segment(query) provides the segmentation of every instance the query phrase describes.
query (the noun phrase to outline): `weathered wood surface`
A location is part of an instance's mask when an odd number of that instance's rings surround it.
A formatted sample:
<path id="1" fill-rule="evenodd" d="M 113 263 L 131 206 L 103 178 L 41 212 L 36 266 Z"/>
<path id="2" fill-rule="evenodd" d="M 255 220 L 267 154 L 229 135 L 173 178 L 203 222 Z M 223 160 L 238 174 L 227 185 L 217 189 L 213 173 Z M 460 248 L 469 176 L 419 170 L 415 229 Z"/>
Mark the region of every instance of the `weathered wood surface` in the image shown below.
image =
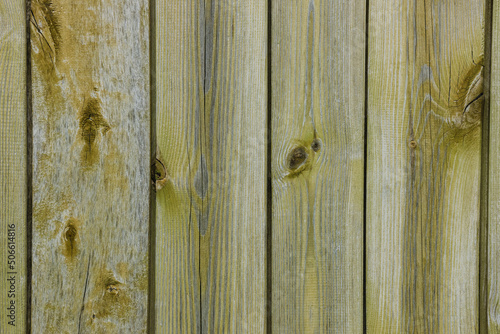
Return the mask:
<path id="1" fill-rule="evenodd" d="M 25 10 L 24 0 L 0 0 L 0 81 L 0 223 L 0 333 L 25 333 L 26 305 L 26 208 L 27 203 L 26 170 L 27 159 L 26 150 L 26 45 Z"/>
<path id="2" fill-rule="evenodd" d="M 366 236 L 367 262 L 367 331 L 373 333 L 412 332 L 421 333 L 475 333 L 478 329 L 478 243 L 480 184 L 481 114 L 483 103 L 483 73 L 484 1 L 452 0 L 441 1 L 399 0 L 370 0 L 368 70 L 368 112 L 367 229 Z"/>
<path id="3" fill-rule="evenodd" d="M 149 2 L 144 0 L 106 1 L 33 0 L 30 14 L 33 100 L 33 226 L 32 333 L 145 333 L 147 318 L 149 195 L 151 180 L 150 172 L 149 45 Z"/>
<path id="4" fill-rule="evenodd" d="M 482 304 L 480 309 L 482 318 L 481 325 L 481 329 L 489 333 L 500 333 L 500 311 L 498 307 L 500 300 L 500 183 L 500 157 L 497 152 L 500 152 L 500 134 L 498 130 L 500 126 L 500 60 L 499 56 L 500 46 L 500 4 L 498 0 L 492 1 L 491 20 L 492 18 L 491 43 L 491 64 L 489 98 L 489 134 L 488 177 L 486 180 L 488 192 L 487 203 L 483 203 L 487 208 L 485 235 L 482 240 L 486 247 L 481 248 L 486 252 L 481 254 L 485 277 L 481 292 L 483 296 Z"/>
<path id="5" fill-rule="evenodd" d="M 362 331 L 363 317 L 363 197 L 364 136 L 365 1 L 297 1 L 277 0 L 272 2 L 272 108 L 272 191 L 272 333 L 358 333 Z"/>
<path id="6" fill-rule="evenodd" d="M 235 333 L 260 333 L 264 331 L 265 307 L 266 149 L 266 101 L 267 3 L 262 0 L 247 2 L 236 2 L 227 0 L 203 1 L 156 1 L 156 79 L 157 111 L 156 120 L 157 142 L 161 155 L 157 163 L 156 260 L 156 329 L 158 333 L 228 332 Z"/>

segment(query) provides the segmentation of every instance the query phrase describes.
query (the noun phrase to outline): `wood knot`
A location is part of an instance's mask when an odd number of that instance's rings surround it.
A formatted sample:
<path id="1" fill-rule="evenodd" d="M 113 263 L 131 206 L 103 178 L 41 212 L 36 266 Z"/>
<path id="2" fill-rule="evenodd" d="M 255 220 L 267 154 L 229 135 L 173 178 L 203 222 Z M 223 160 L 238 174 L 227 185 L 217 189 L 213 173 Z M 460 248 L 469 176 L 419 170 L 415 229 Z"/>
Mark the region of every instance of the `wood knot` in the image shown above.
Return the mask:
<path id="1" fill-rule="evenodd" d="M 292 150 L 288 157 L 288 168 L 294 170 L 298 169 L 306 160 L 308 156 L 306 151 L 304 147 L 296 147 L 296 148 Z"/>
<path id="2" fill-rule="evenodd" d="M 412 149 L 416 149 L 417 147 L 417 142 L 415 140 L 411 140 L 409 143 L 409 147 Z"/>
<path id="3" fill-rule="evenodd" d="M 112 295 L 117 295 L 119 292 L 119 288 L 115 285 L 111 284 L 106 287 L 106 291 Z"/>
<path id="4" fill-rule="evenodd" d="M 126 284 L 119 281 L 117 277 L 115 277 L 114 270 L 110 270 L 102 266 L 96 273 L 97 274 L 96 283 L 99 287 L 99 291 L 93 292 L 92 305 L 91 309 L 97 319 L 103 319 L 111 317 L 116 318 L 122 318 L 132 316 L 132 312 L 134 308 L 135 302 L 129 295 Z"/>
<path id="5" fill-rule="evenodd" d="M 74 218 L 70 218 L 67 223 L 64 229 L 62 236 L 62 252 L 64 256 L 65 256 L 67 260 L 71 261 L 75 258 L 78 253 L 78 228 L 80 224 L 78 220 Z"/>
<path id="6" fill-rule="evenodd" d="M 64 235 L 65 235 L 66 240 L 70 242 L 74 242 L 75 238 L 77 234 L 77 232 L 76 228 L 72 225 L 68 225 L 65 229 Z"/>
<path id="7" fill-rule="evenodd" d="M 44 55 L 45 65 L 39 64 L 45 67 L 50 64 L 55 70 L 55 66 L 58 60 L 58 54 L 60 50 L 60 45 L 62 40 L 60 31 L 61 23 L 59 18 L 60 14 L 56 11 L 56 7 L 52 1 L 43 1 L 39 0 L 31 2 L 30 19 L 30 25 L 33 36 L 37 36 L 39 37 L 32 40 L 32 45 L 37 45 L 35 53 L 40 53 Z"/>
<path id="8" fill-rule="evenodd" d="M 102 111 L 99 98 L 94 97 L 86 99 L 86 100 L 79 116 L 79 130 L 80 138 L 84 141 L 84 146 L 81 153 L 82 162 L 87 166 L 92 165 L 96 162 L 99 154 L 97 146 L 95 142 L 100 132 L 104 135 L 110 128 L 110 126 L 102 115 Z"/>
<path id="9" fill-rule="evenodd" d="M 321 148 L 321 140 L 319 138 L 315 138 L 312 142 L 311 144 L 311 148 L 314 152 L 318 152 Z"/>
<path id="10" fill-rule="evenodd" d="M 156 156 L 153 168 L 152 167 L 153 172 L 152 179 L 153 183 L 155 186 L 155 190 L 158 191 L 162 189 L 166 184 L 167 183 L 169 178 L 167 172 L 164 162 L 164 161 L 158 146 L 157 145 L 156 152 Z"/>
<path id="11" fill-rule="evenodd" d="M 483 85 L 483 72 L 482 67 L 481 69 L 474 78 L 471 83 L 464 102 L 463 117 L 463 122 L 466 124 L 475 124 L 479 122 L 482 114 L 483 106 L 484 102 Z"/>
<path id="12" fill-rule="evenodd" d="M 484 103 L 483 84 L 483 60 L 482 58 L 476 63 L 475 63 L 462 79 L 457 94 L 458 98 L 456 107 L 451 120 L 451 123 L 456 130 L 469 129 L 477 125 L 481 122 L 481 117 Z"/>
<path id="13" fill-rule="evenodd" d="M 104 281 L 105 291 L 111 295 L 118 295 L 120 291 L 120 287 L 122 283 L 116 279 L 112 273 L 113 272 L 108 272 L 107 276 Z"/>

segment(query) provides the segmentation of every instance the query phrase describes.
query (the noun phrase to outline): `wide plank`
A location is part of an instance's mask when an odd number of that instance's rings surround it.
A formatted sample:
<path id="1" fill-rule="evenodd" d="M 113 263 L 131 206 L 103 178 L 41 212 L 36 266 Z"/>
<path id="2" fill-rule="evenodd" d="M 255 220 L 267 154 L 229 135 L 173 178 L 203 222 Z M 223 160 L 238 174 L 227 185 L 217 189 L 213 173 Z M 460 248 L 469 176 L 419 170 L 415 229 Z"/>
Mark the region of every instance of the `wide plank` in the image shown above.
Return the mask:
<path id="1" fill-rule="evenodd" d="M 155 324 L 157 333 L 260 333 L 264 332 L 265 306 L 266 161 L 267 97 L 266 55 L 267 51 L 267 5 L 265 1 L 236 2 L 228 0 L 187 1 L 181 0 L 172 1 L 156 0 L 156 124 L 158 151 L 157 157 L 156 248 L 155 273 L 156 319 Z"/>
<path id="2" fill-rule="evenodd" d="M 27 185 L 27 154 L 26 75 L 26 38 L 25 1 L 17 0 L 0 0 L 0 73 L 0 222 L 0 333 L 26 333 L 26 262 Z"/>
<path id="3" fill-rule="evenodd" d="M 366 292 L 367 330 L 371 333 L 473 333 L 478 331 L 478 276 L 481 150 L 481 119 L 483 103 L 484 1 L 454 0 L 375 0 L 370 2 L 369 16 L 368 87 L 367 231 L 366 235 L 367 273 Z"/>
<path id="4" fill-rule="evenodd" d="M 363 205 L 364 159 L 365 26 L 366 4 L 365 0 L 345 1 L 314 0 L 306 1 L 274 0 L 272 4 L 272 100 L 271 104 L 272 130 L 272 208 L 272 297 L 271 329 L 273 333 L 361 333 L 363 325 Z"/>
<path id="5" fill-rule="evenodd" d="M 33 221 L 32 333 L 145 333 L 147 329 L 149 194 L 151 182 L 150 167 L 149 45 L 149 2 L 145 0 L 102 1 L 94 0 L 33 0 L 30 13 L 33 104 Z"/>

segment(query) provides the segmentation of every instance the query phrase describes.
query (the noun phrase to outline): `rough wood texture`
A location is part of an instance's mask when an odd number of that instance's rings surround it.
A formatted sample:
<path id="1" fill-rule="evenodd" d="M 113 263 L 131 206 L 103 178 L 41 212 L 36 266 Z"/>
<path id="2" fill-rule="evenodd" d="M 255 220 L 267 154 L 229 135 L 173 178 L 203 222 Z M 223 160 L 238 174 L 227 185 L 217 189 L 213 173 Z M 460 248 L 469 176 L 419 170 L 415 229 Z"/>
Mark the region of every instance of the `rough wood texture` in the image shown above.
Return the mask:
<path id="1" fill-rule="evenodd" d="M 18 0 L 0 0 L 0 72 L 0 311 L 0 332 L 5 334 L 12 333 L 25 333 L 26 279 L 26 141 L 26 46 L 25 10 L 24 1 Z"/>
<path id="2" fill-rule="evenodd" d="M 161 154 L 157 167 L 156 328 L 158 333 L 226 332 L 237 333 L 260 333 L 264 331 L 265 305 L 266 149 L 266 57 L 267 47 L 266 2 L 262 0 L 248 2 L 224 0 L 206 1 L 156 1 L 157 111 L 157 141 Z"/>
<path id="3" fill-rule="evenodd" d="M 30 18 L 31 32 L 34 140 L 33 165 L 33 258 L 32 329 L 35 333 L 146 333 L 148 274 L 148 244 L 150 171 L 149 46 L 149 2 L 144 0 L 107 1 L 89 0 L 33 0 Z"/>
<path id="4" fill-rule="evenodd" d="M 363 266 L 363 209 L 364 115 L 365 1 L 301 1 L 275 0 L 272 4 L 272 174 L 273 181 L 272 264 L 272 331 L 276 333 L 360 333 L 363 325 Z"/>
<path id="5" fill-rule="evenodd" d="M 488 185 L 488 203 L 484 203 L 487 207 L 487 237 L 481 240 L 486 240 L 487 248 L 481 248 L 486 250 L 486 254 L 481 254 L 484 260 L 483 265 L 487 263 L 486 270 L 486 277 L 484 289 L 484 304 L 481 309 L 483 321 L 481 322 L 481 326 L 485 326 L 484 332 L 493 333 L 500 333 L 500 311 L 498 307 L 500 300 L 500 157 L 497 152 L 500 152 L 500 134 L 498 130 L 500 126 L 500 59 L 499 55 L 500 47 L 500 4 L 498 0 L 493 1 L 491 39 L 491 66 L 490 87 L 489 92 L 490 96 L 489 125 L 489 174 L 487 179 Z"/>
<path id="6" fill-rule="evenodd" d="M 478 329 L 478 239 L 480 186 L 481 114 L 483 103 L 483 71 L 484 1 L 454 0 L 439 1 L 435 0 L 370 0 L 369 27 L 368 90 L 367 251 L 367 331 L 373 333 L 412 332 L 419 333 L 475 333 Z"/>

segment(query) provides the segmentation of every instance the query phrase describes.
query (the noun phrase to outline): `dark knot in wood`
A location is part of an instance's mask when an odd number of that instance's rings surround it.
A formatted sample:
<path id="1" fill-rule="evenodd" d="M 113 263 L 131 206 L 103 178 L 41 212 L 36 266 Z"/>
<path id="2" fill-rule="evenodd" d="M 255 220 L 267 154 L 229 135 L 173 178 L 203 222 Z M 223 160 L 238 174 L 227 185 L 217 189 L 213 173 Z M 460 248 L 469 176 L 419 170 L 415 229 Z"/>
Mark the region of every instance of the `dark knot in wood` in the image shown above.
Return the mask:
<path id="1" fill-rule="evenodd" d="M 308 156 L 306 151 L 304 147 L 297 147 L 289 154 L 288 161 L 288 168 L 294 170 L 300 167 L 306 160 Z"/>
<path id="2" fill-rule="evenodd" d="M 70 242 L 74 242 L 77 232 L 76 228 L 72 225 L 70 225 L 66 227 L 65 232 L 65 236 L 66 240 Z"/>
<path id="3" fill-rule="evenodd" d="M 315 138 L 311 144 L 311 149 L 315 152 L 319 152 L 317 151 L 321 150 L 321 140 L 317 138 Z"/>
<path id="4" fill-rule="evenodd" d="M 61 235 L 62 241 L 62 252 L 68 261 L 73 261 L 78 253 L 78 231 L 79 221 L 75 218 L 70 218 L 65 227 L 62 236 Z"/>
<path id="5" fill-rule="evenodd" d="M 158 191 L 162 189 L 165 186 L 169 179 L 164 161 L 158 146 L 157 145 L 156 152 L 156 156 L 154 164 L 153 169 L 152 181 L 155 186 L 155 190 Z"/>

